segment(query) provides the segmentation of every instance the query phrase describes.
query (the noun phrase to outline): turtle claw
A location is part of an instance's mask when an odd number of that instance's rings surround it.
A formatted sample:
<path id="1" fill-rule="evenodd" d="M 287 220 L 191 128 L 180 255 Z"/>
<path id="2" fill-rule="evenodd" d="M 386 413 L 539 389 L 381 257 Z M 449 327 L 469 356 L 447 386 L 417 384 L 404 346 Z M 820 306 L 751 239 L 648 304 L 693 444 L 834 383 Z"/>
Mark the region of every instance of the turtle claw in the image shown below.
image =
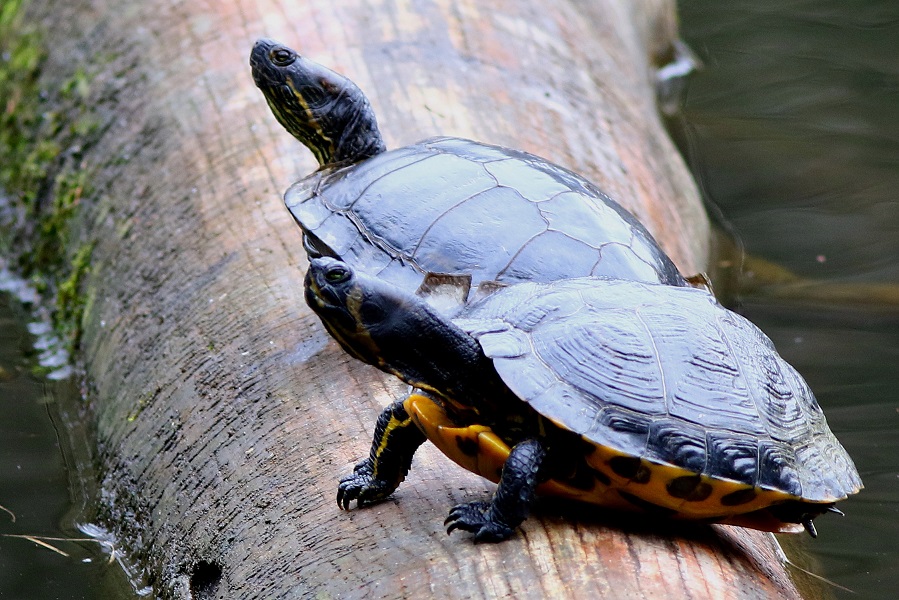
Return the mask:
<path id="1" fill-rule="evenodd" d="M 386 481 L 373 477 L 371 461 L 367 458 L 355 466 L 353 474 L 341 478 L 338 486 L 337 499 L 338 506 L 344 510 L 349 510 L 350 504 L 354 499 L 357 503 L 357 507 L 362 507 L 368 504 L 376 503 L 386 498 L 395 490 L 396 486 Z"/>
<path id="2" fill-rule="evenodd" d="M 491 510 L 491 502 L 471 502 L 458 505 L 452 508 L 444 523 L 448 535 L 457 529 L 474 533 L 475 542 L 489 542 L 493 543 L 503 541 L 509 538 L 513 533 L 512 529 L 494 517 Z"/>
<path id="3" fill-rule="evenodd" d="M 807 517 L 801 523 L 804 528 L 809 535 L 813 538 L 817 538 L 817 532 L 811 517 Z"/>
<path id="4" fill-rule="evenodd" d="M 354 474 L 341 479 L 338 486 L 337 497 L 337 503 L 340 508 L 344 510 L 348 510 L 351 501 L 357 499 L 364 485 Z"/>

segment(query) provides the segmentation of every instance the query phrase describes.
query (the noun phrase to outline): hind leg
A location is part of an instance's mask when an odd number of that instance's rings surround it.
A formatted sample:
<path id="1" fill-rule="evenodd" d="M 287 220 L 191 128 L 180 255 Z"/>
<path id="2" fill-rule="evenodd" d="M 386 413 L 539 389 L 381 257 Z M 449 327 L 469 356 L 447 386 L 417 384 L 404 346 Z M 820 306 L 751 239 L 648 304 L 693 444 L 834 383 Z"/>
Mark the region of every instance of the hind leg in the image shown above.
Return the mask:
<path id="1" fill-rule="evenodd" d="M 514 446 L 503 468 L 499 484 L 490 502 L 475 502 L 459 504 L 451 510 L 445 522 L 448 534 L 458 528 L 475 534 L 475 541 L 498 542 L 509 538 L 517 527 L 524 521 L 536 496 L 535 490 L 537 486 L 539 471 L 545 455 L 543 445 L 537 440 L 529 439 Z"/>

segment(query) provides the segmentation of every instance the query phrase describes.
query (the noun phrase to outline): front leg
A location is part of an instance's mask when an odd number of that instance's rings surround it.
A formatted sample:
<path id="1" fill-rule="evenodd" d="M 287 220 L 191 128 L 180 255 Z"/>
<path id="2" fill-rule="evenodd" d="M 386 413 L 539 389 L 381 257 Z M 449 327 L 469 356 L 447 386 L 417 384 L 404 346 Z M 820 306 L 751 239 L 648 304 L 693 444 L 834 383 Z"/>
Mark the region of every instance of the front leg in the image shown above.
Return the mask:
<path id="1" fill-rule="evenodd" d="M 528 515 L 530 507 L 536 496 L 535 490 L 539 481 L 538 474 L 545 455 L 544 447 L 538 440 L 531 439 L 521 442 L 513 447 L 504 465 L 498 486 L 491 502 L 475 502 L 459 504 L 451 510 L 445 522 L 448 534 L 458 528 L 475 534 L 475 541 L 500 542 L 510 537 L 515 527 L 519 526 Z"/>
<path id="2" fill-rule="evenodd" d="M 397 488 L 409 471 L 414 453 L 426 438 L 412 420 L 404 407 L 403 402 L 395 402 L 383 410 L 377 421 L 369 457 L 360 462 L 355 466 L 353 474 L 342 478 L 338 486 L 337 501 L 341 508 L 348 509 L 351 501 L 356 500 L 359 507 L 383 500 Z"/>

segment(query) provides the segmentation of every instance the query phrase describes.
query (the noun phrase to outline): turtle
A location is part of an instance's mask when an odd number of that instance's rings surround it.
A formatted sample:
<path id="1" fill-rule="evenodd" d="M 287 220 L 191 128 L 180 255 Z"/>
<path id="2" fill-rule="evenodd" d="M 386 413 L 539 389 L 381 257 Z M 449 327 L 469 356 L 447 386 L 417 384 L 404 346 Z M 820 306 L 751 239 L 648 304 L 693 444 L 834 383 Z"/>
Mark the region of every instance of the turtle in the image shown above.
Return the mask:
<path id="1" fill-rule="evenodd" d="M 499 484 L 491 499 L 453 506 L 445 523 L 448 534 L 457 529 L 474 533 L 475 540 L 495 542 L 509 538 L 526 517 L 537 494 L 553 495 L 611 508 L 633 510 L 664 517 L 737 525 L 773 532 L 816 532 L 813 519 L 863 487 L 851 458 L 828 427 L 823 413 L 807 383 L 777 352 L 769 338 L 748 320 L 720 305 L 713 296 L 698 289 L 590 276 L 544 283 L 527 282 L 500 288 L 450 317 L 401 287 L 358 271 L 332 257 L 313 259 L 305 280 L 305 300 L 348 354 L 398 377 L 421 391 L 388 408 L 377 425 L 371 457 L 341 481 L 337 501 L 344 508 L 383 500 L 407 474 L 414 452 L 427 439 L 461 466 Z M 391 427 L 404 420 L 416 427 Z"/>
<path id="2" fill-rule="evenodd" d="M 680 286 L 691 285 L 643 225 L 630 213 L 582 176 L 533 154 L 461 138 L 439 137 L 387 151 L 371 104 L 354 82 L 275 41 L 262 38 L 255 43 L 250 56 L 253 78 L 278 121 L 314 154 L 321 168 L 288 188 L 284 201 L 303 234 L 308 257 L 330 256 L 411 291 L 426 290 L 444 274 L 466 287 L 465 294 L 454 295 L 443 309 L 450 311 L 491 291 L 491 285 L 597 275 Z"/>

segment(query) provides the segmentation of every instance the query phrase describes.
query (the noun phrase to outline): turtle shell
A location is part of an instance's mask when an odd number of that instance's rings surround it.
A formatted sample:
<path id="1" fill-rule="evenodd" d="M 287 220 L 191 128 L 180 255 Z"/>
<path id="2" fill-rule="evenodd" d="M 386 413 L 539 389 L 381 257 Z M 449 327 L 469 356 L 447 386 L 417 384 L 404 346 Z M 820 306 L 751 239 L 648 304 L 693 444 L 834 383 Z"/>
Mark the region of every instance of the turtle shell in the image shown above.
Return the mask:
<path id="1" fill-rule="evenodd" d="M 504 289 L 466 308 L 454 322 L 477 339 L 506 385 L 540 414 L 589 443 L 586 461 L 596 473 L 596 484 L 584 499 L 610 505 L 609 490 L 617 491 L 616 498 L 644 508 L 653 507 L 681 516 L 722 520 L 729 514 L 744 513 L 791 500 L 828 505 L 858 491 L 862 483 L 850 457 L 830 430 L 812 392 L 797 371 L 778 355 L 770 339 L 746 319 L 720 306 L 711 295 L 699 290 L 598 278 L 581 278 L 547 284 L 521 284 Z"/>
<path id="2" fill-rule="evenodd" d="M 595 275 L 680 286 L 688 285 L 648 231 L 628 212 L 581 176 L 528 153 L 457 138 L 438 138 L 386 152 L 342 168 L 320 171 L 290 187 L 285 196 L 287 207 L 303 231 L 310 256 L 333 256 L 355 268 L 414 292 L 424 283 L 426 273 L 470 276 L 470 290 L 487 283 L 509 284 L 529 280 L 546 282 L 564 278 Z"/>

